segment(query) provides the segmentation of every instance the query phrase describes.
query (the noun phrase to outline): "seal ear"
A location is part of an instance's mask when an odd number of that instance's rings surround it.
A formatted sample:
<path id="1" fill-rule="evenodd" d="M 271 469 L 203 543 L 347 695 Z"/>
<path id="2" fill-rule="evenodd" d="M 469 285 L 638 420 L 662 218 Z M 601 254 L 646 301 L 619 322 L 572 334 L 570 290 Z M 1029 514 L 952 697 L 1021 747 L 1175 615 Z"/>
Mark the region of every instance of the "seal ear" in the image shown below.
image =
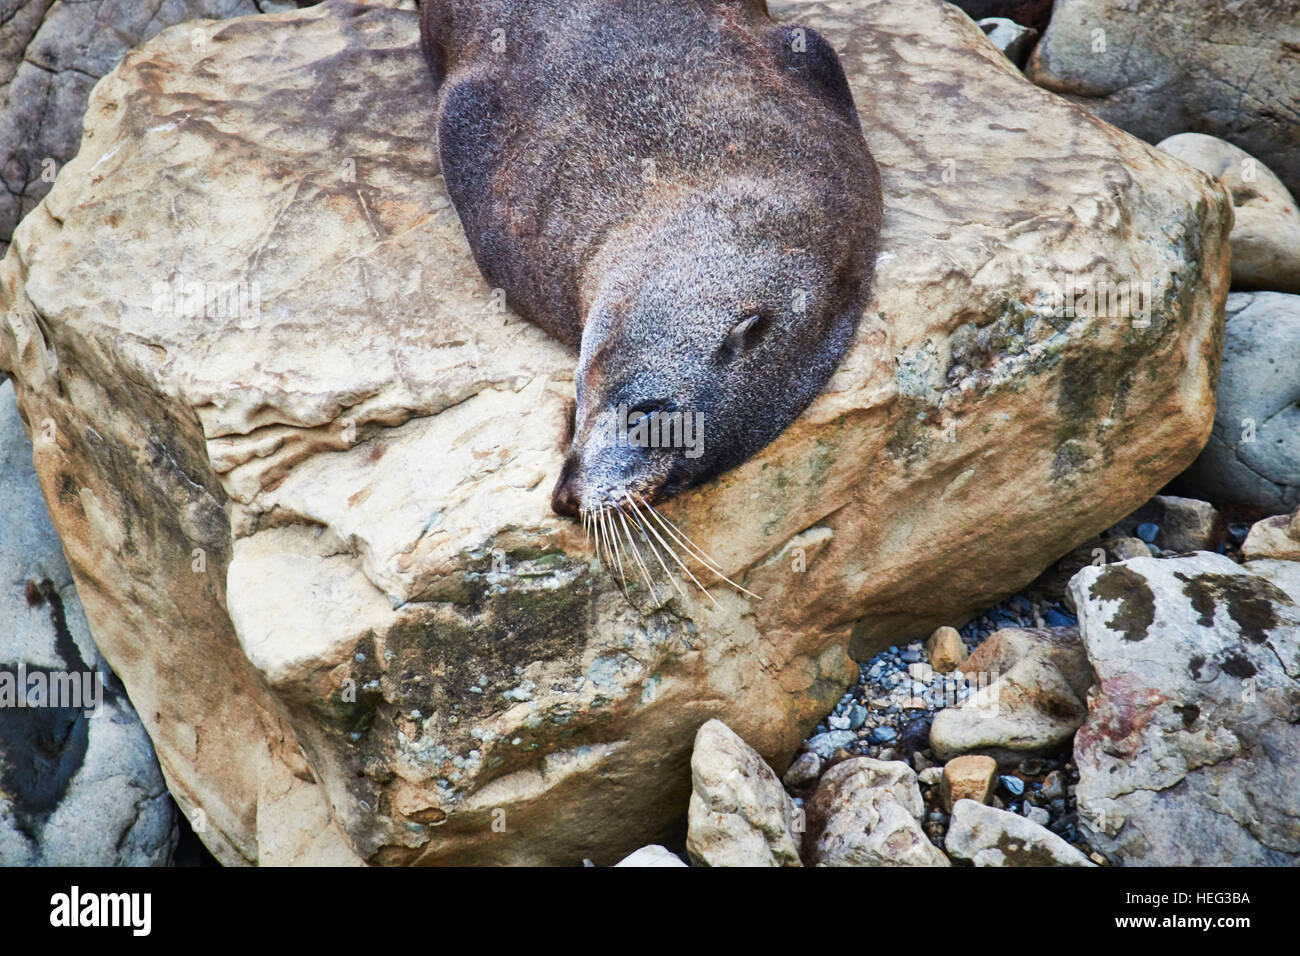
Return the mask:
<path id="1" fill-rule="evenodd" d="M 440 87 L 445 79 L 448 64 L 444 42 L 450 26 L 450 12 L 443 0 L 422 0 L 419 5 L 420 43 L 421 51 L 434 79 L 435 87 Z"/>
<path id="2" fill-rule="evenodd" d="M 728 332 L 719 350 L 719 358 L 723 361 L 728 361 L 754 347 L 770 327 L 770 321 L 764 314 L 756 313 L 747 316 L 735 324 Z"/>
<path id="3" fill-rule="evenodd" d="M 860 119 L 842 66 L 832 46 L 822 35 L 812 28 L 795 25 L 781 25 L 770 30 L 768 35 L 778 57 L 785 68 L 800 77 L 815 94 L 828 101 L 856 126 L 861 127 Z"/>

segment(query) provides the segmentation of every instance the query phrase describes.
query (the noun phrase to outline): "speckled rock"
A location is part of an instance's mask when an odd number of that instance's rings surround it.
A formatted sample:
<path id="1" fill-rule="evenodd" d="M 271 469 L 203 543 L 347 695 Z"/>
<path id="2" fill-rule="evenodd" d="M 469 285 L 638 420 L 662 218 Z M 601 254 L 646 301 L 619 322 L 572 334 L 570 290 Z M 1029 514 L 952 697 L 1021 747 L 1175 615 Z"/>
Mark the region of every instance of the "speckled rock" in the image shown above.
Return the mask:
<path id="1" fill-rule="evenodd" d="M 1269 566 L 1293 563 L 1258 561 L 1244 567 L 1219 554 L 1202 553 L 1171 559 L 1140 559 L 1099 569 L 1083 569 L 1072 582 L 1083 641 L 1100 685 L 1074 742 L 1079 822 L 1091 846 L 1113 862 L 1147 865 L 1293 865 L 1300 862 L 1300 794 L 1288 769 L 1300 764 L 1300 585 L 1275 581 Z"/>
<path id="2" fill-rule="evenodd" d="M 1300 42 L 1300 0 L 1251 0 L 1224 5 L 1195 0 L 1143 0 L 1134 3 L 1109 0 L 1056 0 L 1049 26 L 1027 65 L 1027 74 L 1038 84 L 1068 97 L 1102 118 L 1152 143 L 1189 130 L 1215 135 L 1243 149 L 1272 168 L 1293 194 L 1300 190 L 1300 124 L 1296 121 L 1294 104 L 1300 97 L 1300 71 L 1295 68 L 1295 45 Z"/>
<path id="3" fill-rule="evenodd" d="M 1189 469 L 1174 483 L 1180 493 L 1225 504 L 1232 503 L 1274 513 L 1290 512 L 1300 503 L 1300 374 L 1300 296 L 1266 293 L 1232 293 L 1227 300 L 1222 372 L 1217 392 L 1218 403 L 1213 430 L 1203 451 Z"/>
<path id="4" fill-rule="evenodd" d="M 1216 137 L 1195 133 L 1181 133 L 1161 141 L 1158 147 L 1217 179 L 1231 193 L 1234 209 L 1234 224 L 1230 238 L 1234 288 L 1300 293 L 1300 211 L 1293 196 L 1274 173 L 1248 153 Z"/>
<path id="5" fill-rule="evenodd" d="M 933 670 L 942 673 L 948 673 L 959 667 L 968 658 L 968 652 L 959 632 L 952 627 L 946 626 L 935 630 L 925 644 L 926 655 Z"/>
<path id="6" fill-rule="evenodd" d="M 955 805 L 944 845 L 952 858 L 967 861 L 979 867 L 1030 866 L 1095 866 L 1082 852 L 1039 824 L 1025 817 L 971 800 L 961 800 Z"/>
<path id="7" fill-rule="evenodd" d="M 95 647 L 75 586 L 49 518 L 32 464 L 32 447 L 20 421 L 11 383 L 0 381 L 0 866 L 160 866 L 169 864 L 178 837 L 175 813 L 150 741 L 129 699 Z M 80 706 L 52 707 L 53 681 L 69 691 L 68 677 L 77 680 Z M 37 441 L 54 440 L 50 422 L 37 422 Z M 20 691 L 27 706 L 17 706 Z"/>
<path id="8" fill-rule="evenodd" d="M 691 761 L 692 794 L 689 803 L 687 849 L 694 863 L 712 867 L 801 866 L 796 809 L 776 775 L 760 756 L 722 722 L 710 719 L 697 733 Z"/>
<path id="9" fill-rule="evenodd" d="M 0 272 L 0 368 L 13 372 L 28 421 L 55 420 L 60 441 L 37 454 L 37 468 L 102 650 L 129 688 L 183 809 L 207 811 L 205 841 L 222 862 L 608 863 L 667 834 L 688 798 L 690 741 L 707 718 L 722 717 L 774 766 L 784 766 L 855 676 L 847 645 L 870 652 L 905 628 L 931 629 L 991 603 L 1050 564 L 1065 546 L 1124 516 L 1185 467 L 1208 433 L 1228 261 L 1228 198 L 1203 176 L 1030 85 L 961 12 L 933 0 L 770 4 L 775 15 L 809 21 L 839 48 L 890 198 L 873 300 L 840 369 L 807 413 L 754 460 L 670 504 L 665 513 L 764 601 L 717 588 L 718 608 L 699 595 L 626 598 L 584 544 L 581 528 L 550 513 L 547 499 L 561 462 L 575 356 L 498 305 L 473 264 L 434 159 L 430 89 L 411 13 L 333 2 L 309 10 L 163 31 L 95 87 L 80 153 L 18 230 Z M 1059 309 L 1051 285 L 1101 264 L 1103 280 L 1151 279 L 1150 308 L 1118 315 L 1080 298 Z M 239 291 L 243 308 L 196 293 Z"/>
<path id="10" fill-rule="evenodd" d="M 959 706 L 942 709 L 934 718 L 930 738 L 935 754 L 944 760 L 970 752 L 985 753 L 1011 765 L 1026 755 L 1048 752 L 1066 743 L 1086 718 L 1085 698 L 1093 677 L 1075 628 L 1002 629 L 989 637 L 972 654 L 961 670 L 979 690 Z"/>
<path id="11" fill-rule="evenodd" d="M 986 804 L 990 802 L 996 785 L 997 763 L 993 758 L 981 755 L 967 755 L 950 759 L 944 766 L 940 783 L 940 795 L 945 809 L 950 813 L 957 801 L 967 799 Z"/>
<path id="12" fill-rule="evenodd" d="M 915 773 L 903 762 L 860 757 L 844 761 L 825 773 L 807 805 L 808 830 L 804 840 L 805 855 L 810 866 L 949 866 L 949 860 L 929 840 L 920 826 L 925 812 Z"/>

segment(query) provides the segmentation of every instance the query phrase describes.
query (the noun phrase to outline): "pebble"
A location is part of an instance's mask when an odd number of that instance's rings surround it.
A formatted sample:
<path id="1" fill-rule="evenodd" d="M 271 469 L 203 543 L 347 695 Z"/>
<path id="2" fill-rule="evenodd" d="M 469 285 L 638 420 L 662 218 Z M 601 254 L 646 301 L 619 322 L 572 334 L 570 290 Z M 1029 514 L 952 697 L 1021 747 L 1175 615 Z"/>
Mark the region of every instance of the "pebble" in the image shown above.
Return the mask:
<path id="1" fill-rule="evenodd" d="M 827 722 L 831 730 L 848 730 L 853 729 L 851 726 L 851 719 L 847 716 L 843 716 L 833 715 L 827 718 Z"/>
<path id="2" fill-rule="evenodd" d="M 1046 809 L 1038 807 L 1034 807 L 1026 803 L 1023 808 L 1023 815 L 1030 820 L 1040 826 L 1047 827 L 1051 819 L 1051 815 Z"/>
<path id="3" fill-rule="evenodd" d="M 1048 610 L 1045 616 L 1045 621 L 1048 626 L 1053 627 L 1073 627 L 1078 626 L 1078 620 L 1075 615 L 1052 608 Z"/>
<path id="4" fill-rule="evenodd" d="M 880 744 L 891 743 L 897 738 L 898 734 L 894 728 L 889 726 L 881 726 L 873 729 L 870 734 L 868 739 L 873 743 Z"/>
<path id="5" fill-rule="evenodd" d="M 1018 797 L 1024 794 L 1025 788 L 1025 782 L 1019 777 L 1008 775 L 1004 775 L 999 778 L 1001 784 L 1006 791 L 1012 795 Z"/>
<path id="6" fill-rule="evenodd" d="M 1148 544 L 1154 543 L 1159 533 L 1159 526 L 1151 522 L 1145 522 L 1137 526 L 1136 533 L 1137 537 Z"/>
<path id="7" fill-rule="evenodd" d="M 1043 798 L 1049 801 L 1065 796 L 1065 785 L 1060 771 L 1053 771 L 1046 776 L 1043 782 L 1041 791 Z"/>
<path id="8" fill-rule="evenodd" d="M 938 784 L 943 776 L 944 768 L 936 766 L 932 766 L 923 770 L 918 774 L 918 778 L 921 784 L 928 786 L 934 786 Z"/>
<path id="9" fill-rule="evenodd" d="M 821 758 L 814 752 L 805 752 L 797 757 L 787 770 L 782 780 L 787 788 L 798 788 L 814 782 L 819 778 L 822 768 Z"/>
<path id="10" fill-rule="evenodd" d="M 852 731 L 844 730 L 835 730 L 818 734 L 807 741 L 807 749 L 822 759 L 829 759 L 837 749 L 848 747 L 857 740 L 856 736 Z"/>
<path id="11" fill-rule="evenodd" d="M 928 715 L 913 718 L 905 723 L 902 728 L 899 739 L 899 746 L 906 752 L 922 751 L 928 747 L 930 733 L 931 719 Z"/>
<path id="12" fill-rule="evenodd" d="M 864 725 L 868 716 L 868 710 L 860 704 L 855 703 L 849 708 L 848 715 L 848 729 L 856 731 Z"/>

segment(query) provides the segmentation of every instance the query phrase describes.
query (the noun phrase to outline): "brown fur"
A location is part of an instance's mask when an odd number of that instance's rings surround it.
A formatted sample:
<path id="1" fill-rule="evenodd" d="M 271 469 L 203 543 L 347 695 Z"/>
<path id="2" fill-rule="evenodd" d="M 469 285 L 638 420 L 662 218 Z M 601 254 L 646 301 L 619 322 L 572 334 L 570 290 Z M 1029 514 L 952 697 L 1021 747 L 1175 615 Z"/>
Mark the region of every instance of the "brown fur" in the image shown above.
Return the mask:
<path id="1" fill-rule="evenodd" d="M 576 431 L 552 503 L 568 515 L 619 503 L 629 490 L 652 502 L 694 486 L 750 457 L 784 429 L 822 389 L 851 340 L 870 288 L 881 217 L 879 178 L 836 55 L 815 31 L 773 23 L 762 0 L 423 0 L 423 49 L 438 82 L 438 144 L 446 183 L 483 274 L 525 317 L 578 350 Z M 610 440 L 622 406 L 653 416 L 700 413 L 704 424 L 703 452 L 694 458 L 677 449 L 626 447 Z"/>

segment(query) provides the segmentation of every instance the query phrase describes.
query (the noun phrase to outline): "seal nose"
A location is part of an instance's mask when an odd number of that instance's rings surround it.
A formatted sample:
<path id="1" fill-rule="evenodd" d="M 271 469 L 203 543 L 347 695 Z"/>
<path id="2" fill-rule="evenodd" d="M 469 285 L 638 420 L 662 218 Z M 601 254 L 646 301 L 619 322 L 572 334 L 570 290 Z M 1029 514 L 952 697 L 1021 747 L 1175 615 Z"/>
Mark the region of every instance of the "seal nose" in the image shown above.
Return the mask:
<path id="1" fill-rule="evenodd" d="M 554 512 L 567 517 L 578 518 L 580 514 L 580 489 L 578 479 L 579 469 L 577 456 L 571 452 L 566 458 L 553 492 L 551 504 Z"/>

